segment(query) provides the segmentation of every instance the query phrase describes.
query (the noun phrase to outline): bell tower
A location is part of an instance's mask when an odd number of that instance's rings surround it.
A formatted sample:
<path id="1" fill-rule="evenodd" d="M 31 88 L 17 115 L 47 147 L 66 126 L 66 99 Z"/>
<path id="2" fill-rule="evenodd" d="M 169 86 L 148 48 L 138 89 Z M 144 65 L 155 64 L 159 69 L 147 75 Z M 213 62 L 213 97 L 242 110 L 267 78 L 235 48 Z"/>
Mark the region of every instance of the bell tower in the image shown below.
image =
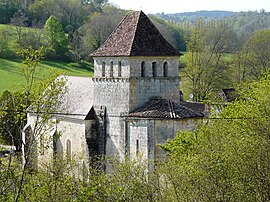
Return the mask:
<path id="1" fill-rule="evenodd" d="M 163 97 L 175 101 L 179 101 L 179 81 L 178 70 L 180 53 L 164 38 L 146 15 L 141 11 L 128 13 L 123 19 L 101 47 L 91 54 L 94 59 L 94 75 L 93 79 L 94 85 L 94 105 L 96 109 L 106 107 L 107 116 L 106 129 L 107 133 L 106 154 L 118 150 L 119 154 L 123 154 L 125 145 L 125 126 L 124 121 L 128 114 L 142 105 L 151 97 Z"/>

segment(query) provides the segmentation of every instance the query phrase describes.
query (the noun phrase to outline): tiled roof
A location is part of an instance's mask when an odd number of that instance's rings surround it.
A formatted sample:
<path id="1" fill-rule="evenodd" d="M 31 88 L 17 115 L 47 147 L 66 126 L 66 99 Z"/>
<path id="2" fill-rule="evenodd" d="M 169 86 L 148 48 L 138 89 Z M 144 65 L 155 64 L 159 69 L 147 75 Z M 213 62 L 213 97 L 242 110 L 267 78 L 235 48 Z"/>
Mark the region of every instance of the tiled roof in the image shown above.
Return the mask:
<path id="1" fill-rule="evenodd" d="M 101 47 L 90 55 L 96 57 L 101 56 L 176 56 L 180 55 L 179 51 L 178 51 L 165 39 L 147 16 L 141 11 L 137 11 L 135 12 L 131 12 L 127 14 Z"/>
<path id="2" fill-rule="evenodd" d="M 129 117 L 151 118 L 174 119 L 196 118 L 203 117 L 203 114 L 195 111 L 170 100 L 165 99 L 157 97 L 153 97 L 139 108 L 129 114 Z"/>
<path id="3" fill-rule="evenodd" d="M 67 91 L 61 101 L 60 112 L 58 113 L 65 114 L 71 118 L 85 119 L 90 116 L 89 115 L 91 109 L 93 105 L 93 83 L 92 78 L 83 77 L 67 76 L 66 77 L 66 81 Z"/>

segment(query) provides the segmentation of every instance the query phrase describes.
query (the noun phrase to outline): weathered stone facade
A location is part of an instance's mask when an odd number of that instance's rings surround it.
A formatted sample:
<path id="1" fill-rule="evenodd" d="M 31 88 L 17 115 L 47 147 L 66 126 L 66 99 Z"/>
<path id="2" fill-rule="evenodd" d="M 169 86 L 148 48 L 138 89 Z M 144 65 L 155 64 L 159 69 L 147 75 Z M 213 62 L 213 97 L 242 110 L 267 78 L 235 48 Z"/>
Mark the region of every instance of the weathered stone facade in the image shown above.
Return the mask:
<path id="1" fill-rule="evenodd" d="M 94 103 L 95 109 L 106 105 L 107 117 L 107 127 L 106 155 L 113 155 L 117 154 L 121 156 L 125 156 L 127 142 L 125 133 L 126 125 L 126 120 L 124 117 L 147 101 L 150 98 L 154 96 L 164 97 L 171 100 L 179 101 L 179 88 L 178 65 L 179 67 L 178 57 L 166 57 L 100 57 L 94 58 L 95 72 L 93 79 L 94 83 Z"/>
<path id="2" fill-rule="evenodd" d="M 86 78 L 68 77 L 69 90 L 61 108 L 66 115 L 55 115 L 56 121 L 46 133 L 48 137 L 52 138 L 56 132 L 60 134 L 56 143 L 49 142 L 48 152 L 37 155 L 40 162 L 45 156 L 49 157 L 56 151 L 63 156 L 81 156 L 81 164 L 85 164 L 88 159 L 97 155 L 116 156 L 120 158 L 127 156 L 133 159 L 141 156 L 150 160 L 161 159 L 165 156 L 158 145 L 163 143 L 168 139 L 172 139 L 178 130 L 193 130 L 202 114 L 196 112 L 179 104 L 180 97 L 179 86 L 180 79 L 178 75 L 179 61 L 179 53 L 162 36 L 143 12 L 133 12 L 126 16 L 100 49 L 93 53 L 94 63 L 94 78 Z M 29 117 L 28 124 L 34 127 L 34 115 Z"/>

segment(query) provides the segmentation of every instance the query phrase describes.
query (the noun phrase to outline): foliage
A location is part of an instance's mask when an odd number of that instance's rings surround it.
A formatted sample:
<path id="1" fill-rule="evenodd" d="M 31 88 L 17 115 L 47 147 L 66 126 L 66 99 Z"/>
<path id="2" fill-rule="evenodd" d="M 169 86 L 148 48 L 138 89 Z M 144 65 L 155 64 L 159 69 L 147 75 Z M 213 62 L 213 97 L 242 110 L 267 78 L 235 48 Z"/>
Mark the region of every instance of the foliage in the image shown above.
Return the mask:
<path id="1" fill-rule="evenodd" d="M 103 42 L 107 39 L 111 32 L 112 32 L 123 17 L 123 14 L 119 13 L 114 14 L 114 17 L 108 14 L 104 13 L 105 14 L 99 14 L 97 13 L 91 16 L 91 17 L 84 25 L 80 30 L 83 36 L 84 45 L 85 49 L 85 53 L 83 54 L 88 54 L 92 52 L 101 46 Z"/>
<path id="2" fill-rule="evenodd" d="M 21 192 L 18 198 L 18 192 L 23 172 L 13 160 L 8 172 L 2 172 L 7 165 L 8 159 L 0 167 L 0 200 L 12 200 L 17 197 L 17 201 L 67 201 L 188 201 L 268 201 L 270 184 L 269 175 L 270 170 L 269 147 L 270 143 L 269 132 L 269 122 L 270 110 L 268 93 L 270 89 L 270 74 L 266 72 L 260 80 L 247 84 L 239 90 L 240 98 L 236 101 L 226 106 L 216 119 L 209 120 L 201 127 L 192 132 L 179 132 L 174 140 L 168 142 L 162 146 L 168 153 L 168 158 L 165 162 L 152 164 L 141 159 L 133 161 L 127 159 L 120 161 L 116 159 L 108 159 L 92 162 L 88 168 L 84 168 L 83 176 L 74 177 L 73 170 L 78 168 L 76 159 L 72 162 L 66 162 L 63 158 L 46 164 L 37 172 L 24 172 Z M 107 172 L 103 170 L 106 164 Z M 151 170 L 154 165 L 155 171 Z"/>
<path id="3" fill-rule="evenodd" d="M 77 30 L 74 32 L 69 34 L 69 41 L 70 47 L 71 57 L 73 61 L 80 62 L 82 60 L 83 56 L 84 46 L 82 34 Z"/>
<path id="4" fill-rule="evenodd" d="M 158 29 L 167 41 L 171 43 L 177 50 L 182 51 L 186 51 L 186 45 L 184 39 L 185 34 L 186 36 L 186 30 L 182 29 L 178 26 L 172 23 L 164 21 L 164 20 L 153 15 L 151 15 L 150 18 L 154 24 Z"/>
<path id="5" fill-rule="evenodd" d="M 261 71 L 265 72 L 270 66 L 270 30 L 262 30 L 255 32 L 245 43 L 245 49 L 248 53 L 248 62 L 250 67 L 250 74 L 251 74 L 256 78 L 260 78 L 261 74 Z"/>
<path id="6" fill-rule="evenodd" d="M 12 58 L 14 55 L 10 49 L 9 46 L 8 42 L 9 40 L 9 32 L 6 30 L 0 30 L 0 57 L 3 58 Z"/>
<path id="7" fill-rule="evenodd" d="M 56 56 L 65 57 L 65 55 L 68 51 L 68 40 L 60 23 L 55 16 L 50 16 L 48 20 L 46 22 L 44 28 L 47 33 L 47 35 L 49 46 L 50 47 L 55 51 Z"/>
<path id="8" fill-rule="evenodd" d="M 229 105 L 219 114 L 219 118 L 210 121 L 193 133 L 187 132 L 179 133 L 175 139 L 163 146 L 169 153 L 170 159 L 164 165 L 163 170 L 168 181 L 172 188 L 170 193 L 184 201 L 269 201 L 269 189 L 270 181 L 268 177 L 270 171 L 269 160 L 269 113 L 270 113 L 268 93 L 270 89 L 270 81 L 269 72 L 258 81 L 246 85 L 240 92 L 241 99 Z"/>
<path id="9" fill-rule="evenodd" d="M 3 143 L 9 145 L 14 145 L 17 151 L 20 151 L 21 149 L 22 144 L 21 139 L 21 131 L 24 126 L 26 122 L 26 118 L 25 114 L 21 113 L 25 110 L 24 102 L 25 96 L 25 94 L 21 92 L 12 93 L 8 91 L 5 91 L 2 95 L 0 101 L 0 110 L 1 108 L 0 117 L 0 122 L 1 120 L 0 129 L 0 136 L 2 140 Z"/>
<path id="10" fill-rule="evenodd" d="M 24 50 L 19 53 L 23 59 L 22 72 L 25 78 L 24 91 L 13 94 L 6 92 L 2 98 L 1 107 L 1 114 L 0 119 L 1 127 L 1 138 L 7 142 L 11 142 L 15 146 L 18 152 L 24 146 L 23 165 L 22 169 L 17 173 L 12 175 L 12 178 L 8 178 L 1 189 L 2 195 L 12 184 L 12 194 L 14 201 L 19 201 L 27 180 L 27 169 L 33 168 L 34 162 L 33 154 L 35 151 L 36 140 L 42 135 L 42 132 L 46 131 L 48 121 L 52 116 L 52 112 L 55 112 L 58 106 L 62 96 L 65 91 L 65 82 L 64 77 L 56 77 L 54 73 L 50 78 L 42 81 L 37 81 L 35 76 L 38 65 L 42 58 L 43 57 L 42 50 L 35 50 L 30 47 L 28 49 Z M 26 114 L 30 111 L 36 114 L 36 121 L 31 131 L 31 135 L 24 138 L 20 135 L 23 133 L 26 122 Z M 8 162 L 8 166 L 3 167 L 5 172 L 8 173 L 14 169 L 10 166 L 14 160 L 11 154 Z M 3 174 L 1 177 L 7 175 Z"/>
<path id="11" fill-rule="evenodd" d="M 115 159 L 111 159 L 111 172 L 107 173 L 103 170 L 93 165 L 88 168 L 86 168 L 84 178 L 77 178 L 72 176 L 72 170 L 77 168 L 76 160 L 69 162 L 59 159 L 53 163 L 48 163 L 37 172 L 26 172 L 25 175 L 22 193 L 18 201 L 161 201 L 158 183 L 158 177 L 154 174 L 147 173 L 145 164 L 139 163 L 139 161 L 125 161 L 121 162 Z M 0 196 L 0 200 L 8 200 L 12 201 L 17 190 L 19 184 L 15 183 L 19 178 L 21 171 L 14 165 L 12 175 L 9 175 L 7 179 L 11 186 L 7 187 L 5 191 Z M 96 164 L 104 164 L 104 161 L 99 160 Z M 0 179 L 2 180 L 4 176 L 2 175 L 0 169 Z"/>
<path id="12" fill-rule="evenodd" d="M 0 3 L 0 23 L 3 24 L 1 23 L 5 24 L 10 22 L 10 20 L 15 13 L 20 9 L 20 4 L 19 6 L 18 1 L 14 0 L 1 0 Z"/>
<path id="13" fill-rule="evenodd" d="M 206 28 L 202 27 L 200 21 L 198 21 L 197 27 L 193 29 L 192 33 L 188 41 L 187 46 L 187 52 L 185 58 L 187 62 L 186 67 L 181 70 L 181 75 L 183 78 L 183 82 L 190 88 L 189 90 L 193 95 L 193 101 L 199 101 L 206 100 L 211 92 L 217 90 L 230 83 L 228 73 L 229 65 L 226 59 L 226 55 L 232 44 L 230 40 L 228 40 L 233 33 L 230 28 L 225 22 L 216 27 L 215 26 Z"/>

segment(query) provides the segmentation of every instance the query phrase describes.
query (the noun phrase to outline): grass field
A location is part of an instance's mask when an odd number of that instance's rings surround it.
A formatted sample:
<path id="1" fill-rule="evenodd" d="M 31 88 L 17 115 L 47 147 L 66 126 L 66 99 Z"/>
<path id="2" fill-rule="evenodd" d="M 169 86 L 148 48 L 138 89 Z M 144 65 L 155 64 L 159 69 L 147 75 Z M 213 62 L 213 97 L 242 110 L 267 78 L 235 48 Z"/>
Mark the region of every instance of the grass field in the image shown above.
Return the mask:
<path id="1" fill-rule="evenodd" d="M 41 79 L 45 78 L 48 78 L 50 75 L 50 70 L 55 69 L 66 75 L 75 76 L 81 76 L 85 77 L 89 76 L 89 77 L 93 76 L 93 69 L 92 64 L 87 64 L 89 63 L 82 64 L 51 61 L 43 61 L 43 62 L 39 64 L 37 71 L 37 79 L 43 80 Z M 21 64 L 20 62 L 3 59 L 0 58 L 0 96 L 5 90 L 16 91 L 22 89 L 25 81 L 23 74 L 21 72 Z"/>
<path id="2" fill-rule="evenodd" d="M 93 76 L 93 68 L 92 64 L 88 63 L 80 64 L 74 63 L 70 63 L 58 61 L 42 61 L 39 65 L 36 74 L 37 79 L 41 79 L 50 77 L 50 70 L 55 69 L 66 75 L 75 76 L 85 76 L 83 77 L 89 76 L 89 77 Z M 25 81 L 25 79 L 21 71 L 21 62 L 15 60 L 11 60 L 5 59 L 0 58 L 0 96 L 5 90 L 16 91 L 22 89 Z M 18 41 L 18 36 L 16 32 L 16 27 L 14 26 L 0 24 L 0 32 L 4 31 L 3 32 L 7 34 L 8 45 L 9 49 L 15 53 L 22 49 L 18 46 L 17 39 Z M 29 28 L 25 27 L 17 27 L 21 28 L 22 32 L 26 33 L 32 31 L 30 32 L 35 32 L 36 29 Z"/>

